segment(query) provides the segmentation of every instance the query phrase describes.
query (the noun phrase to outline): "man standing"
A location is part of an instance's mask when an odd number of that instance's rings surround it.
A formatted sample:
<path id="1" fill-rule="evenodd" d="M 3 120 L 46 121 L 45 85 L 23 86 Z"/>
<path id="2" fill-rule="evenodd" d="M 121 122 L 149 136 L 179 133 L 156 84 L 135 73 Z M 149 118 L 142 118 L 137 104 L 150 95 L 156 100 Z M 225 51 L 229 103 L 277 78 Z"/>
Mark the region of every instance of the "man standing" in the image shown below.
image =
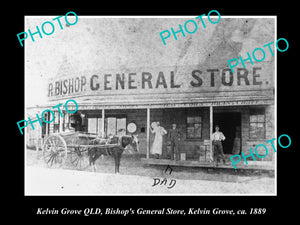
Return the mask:
<path id="1" fill-rule="evenodd" d="M 219 127 L 217 124 L 215 127 L 215 131 L 212 135 L 212 142 L 214 151 L 213 153 L 214 161 L 218 164 L 219 160 L 220 162 L 220 158 L 222 159 L 224 164 L 225 164 L 225 157 L 223 151 L 223 149 L 221 141 L 224 141 L 225 139 L 225 137 L 223 133 L 219 131 Z"/>
<path id="2" fill-rule="evenodd" d="M 155 133 L 155 135 L 154 140 L 150 151 L 153 155 L 154 153 L 157 159 L 159 159 L 160 158 L 162 154 L 163 138 L 164 135 L 168 133 L 167 132 L 163 127 L 161 127 L 159 122 L 152 122 L 150 129 L 151 133 Z"/>
<path id="3" fill-rule="evenodd" d="M 175 155 L 175 160 L 179 160 L 179 142 L 180 144 L 182 134 L 179 129 L 176 128 L 176 124 L 174 122 L 172 125 L 172 130 L 171 128 L 168 132 L 168 138 L 171 144 L 171 160 L 174 160 L 174 153 Z"/>

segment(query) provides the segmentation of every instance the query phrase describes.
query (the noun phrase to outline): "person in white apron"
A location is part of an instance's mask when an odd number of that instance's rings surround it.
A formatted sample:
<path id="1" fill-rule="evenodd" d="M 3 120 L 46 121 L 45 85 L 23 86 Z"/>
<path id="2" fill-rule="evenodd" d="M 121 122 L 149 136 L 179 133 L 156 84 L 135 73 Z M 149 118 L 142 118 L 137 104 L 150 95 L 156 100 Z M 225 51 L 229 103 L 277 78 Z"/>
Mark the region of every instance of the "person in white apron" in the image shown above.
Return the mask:
<path id="1" fill-rule="evenodd" d="M 164 128 L 159 125 L 159 122 L 152 122 L 150 129 L 151 133 L 155 133 L 154 141 L 153 142 L 150 152 L 155 155 L 157 159 L 161 157 L 162 153 L 163 137 L 167 132 Z"/>

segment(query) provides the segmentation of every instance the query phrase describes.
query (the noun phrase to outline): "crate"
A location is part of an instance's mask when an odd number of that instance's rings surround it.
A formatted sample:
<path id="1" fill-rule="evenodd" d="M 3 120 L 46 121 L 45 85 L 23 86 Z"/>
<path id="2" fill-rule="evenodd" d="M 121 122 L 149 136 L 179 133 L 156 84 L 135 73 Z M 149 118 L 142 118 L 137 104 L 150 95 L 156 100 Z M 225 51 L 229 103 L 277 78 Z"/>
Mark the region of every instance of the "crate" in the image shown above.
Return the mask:
<path id="1" fill-rule="evenodd" d="M 208 145 L 203 145 L 205 146 L 200 146 L 200 153 L 199 160 L 200 162 L 204 162 L 211 161 L 211 157 L 210 146 Z"/>
<path id="2" fill-rule="evenodd" d="M 180 153 L 180 160 L 186 160 L 186 153 Z"/>

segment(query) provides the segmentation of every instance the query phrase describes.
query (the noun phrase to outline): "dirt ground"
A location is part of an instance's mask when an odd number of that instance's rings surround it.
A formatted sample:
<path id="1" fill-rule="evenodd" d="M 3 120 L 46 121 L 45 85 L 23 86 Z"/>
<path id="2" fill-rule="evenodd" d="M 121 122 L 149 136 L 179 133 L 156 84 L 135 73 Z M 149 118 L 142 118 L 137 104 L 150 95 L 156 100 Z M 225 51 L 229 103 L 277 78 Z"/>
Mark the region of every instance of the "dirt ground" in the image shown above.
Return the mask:
<path id="1" fill-rule="evenodd" d="M 211 194 L 228 194 L 232 195 L 236 194 L 240 195 L 247 194 L 259 195 L 264 194 L 275 194 L 275 179 L 273 174 L 265 171 L 252 170 L 236 171 L 232 169 L 217 169 L 172 167 L 173 170 L 171 174 L 165 172 L 166 166 L 148 166 L 143 164 L 139 157 L 131 155 L 123 155 L 121 161 L 120 174 L 114 174 L 114 163 L 113 158 L 109 157 L 100 158 L 97 162 L 97 173 L 91 167 L 81 171 L 76 170 L 71 164 L 68 158 L 65 165 L 57 169 L 48 168 L 40 152 L 38 158 L 36 152 L 32 150 L 26 150 L 26 193 L 30 195 L 67 194 L 77 195 L 96 194 L 100 195 L 109 194 L 183 194 L 198 194 L 202 195 Z M 157 185 L 153 186 L 158 179 L 163 180 L 164 177 L 168 180 L 166 185 Z M 175 180 L 176 184 L 170 189 L 171 180 Z M 47 185 L 50 181 L 52 185 Z"/>

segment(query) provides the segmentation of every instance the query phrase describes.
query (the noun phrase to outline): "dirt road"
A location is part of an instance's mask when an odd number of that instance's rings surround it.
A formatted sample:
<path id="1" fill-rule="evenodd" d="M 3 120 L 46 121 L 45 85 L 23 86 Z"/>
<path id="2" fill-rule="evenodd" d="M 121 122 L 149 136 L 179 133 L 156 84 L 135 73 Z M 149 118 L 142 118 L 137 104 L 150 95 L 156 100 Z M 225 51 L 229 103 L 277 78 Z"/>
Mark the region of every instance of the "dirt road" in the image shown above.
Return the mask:
<path id="1" fill-rule="evenodd" d="M 58 169 L 47 168 L 41 159 L 36 159 L 36 155 L 31 151 L 27 151 L 27 155 L 25 175 L 25 195 L 120 195 L 124 194 L 135 195 L 146 195 L 150 194 L 157 195 L 174 195 L 178 194 L 182 195 L 186 194 L 201 195 L 215 195 L 224 194 L 233 195 L 237 194 L 241 195 L 248 194 L 256 195 L 275 194 L 275 178 L 262 174 L 236 174 L 230 171 L 221 171 L 210 172 L 198 169 L 192 170 L 176 169 L 170 174 L 164 172 L 164 168 L 143 167 L 138 160 L 124 157 L 121 163 L 120 174 L 114 174 L 114 165 L 112 159 L 108 158 L 99 160 L 98 171 L 93 173 L 90 169 L 83 171 L 77 171 L 68 166 Z M 165 183 L 152 186 L 156 183 L 163 181 L 166 177 Z"/>

